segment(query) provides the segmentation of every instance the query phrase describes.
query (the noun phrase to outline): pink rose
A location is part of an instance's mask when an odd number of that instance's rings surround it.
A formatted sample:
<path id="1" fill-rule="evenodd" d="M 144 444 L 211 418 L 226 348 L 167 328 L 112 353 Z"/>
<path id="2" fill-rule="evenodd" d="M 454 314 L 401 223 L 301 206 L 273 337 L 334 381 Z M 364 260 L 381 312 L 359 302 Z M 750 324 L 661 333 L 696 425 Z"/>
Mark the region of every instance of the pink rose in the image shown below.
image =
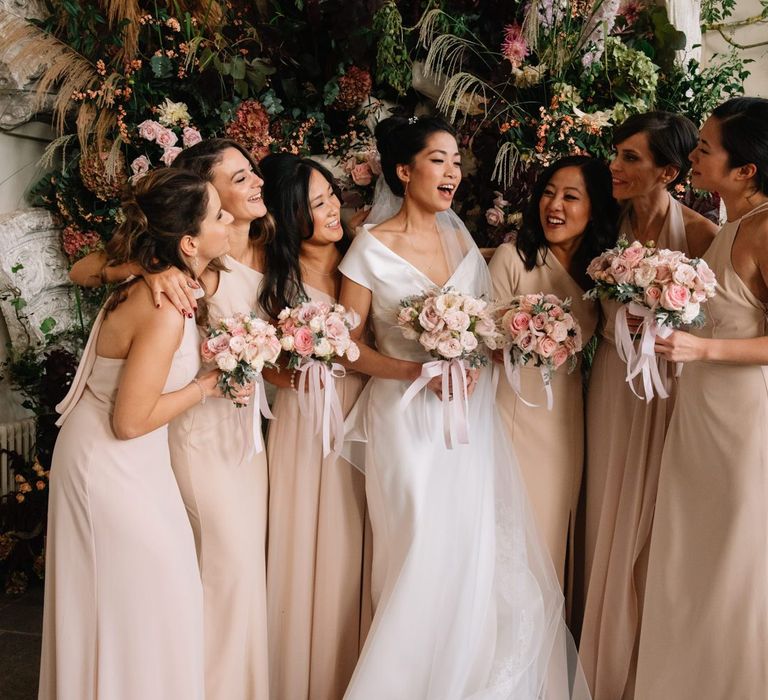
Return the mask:
<path id="1" fill-rule="evenodd" d="M 486 317 L 482 317 L 477 322 L 475 326 L 475 332 L 482 337 L 494 336 L 496 332 L 496 325 L 492 319 Z"/>
<path id="2" fill-rule="evenodd" d="M 674 282 L 681 285 L 689 287 L 693 286 L 696 276 L 696 270 L 691 265 L 685 264 L 679 264 L 673 271 L 672 277 Z"/>
<path id="3" fill-rule="evenodd" d="M 522 333 L 517 337 L 515 341 L 520 350 L 527 353 L 532 350 L 535 343 L 535 338 L 531 332 L 527 331 Z"/>
<path id="4" fill-rule="evenodd" d="M 438 343 L 437 348 L 438 353 L 443 357 L 447 359 L 452 359 L 458 357 L 462 354 L 462 345 L 460 340 L 451 336 L 442 338 Z"/>
<path id="5" fill-rule="evenodd" d="M 133 173 L 133 177 L 137 180 L 148 172 L 152 164 L 146 156 L 142 155 L 133 160 L 130 167 Z"/>
<path id="6" fill-rule="evenodd" d="M 398 315 L 398 325 L 410 325 L 418 316 L 417 310 L 412 307 L 402 307 Z"/>
<path id="7" fill-rule="evenodd" d="M 221 334 L 204 341 L 203 346 L 207 347 L 207 351 L 202 349 L 202 353 L 206 360 L 210 360 L 216 355 L 227 350 L 229 346 L 230 337 L 229 334 Z"/>
<path id="8" fill-rule="evenodd" d="M 440 339 L 440 335 L 435 332 L 425 332 L 427 331 L 421 333 L 419 337 L 419 341 L 423 348 L 429 351 L 435 350 L 437 346 Z"/>
<path id="9" fill-rule="evenodd" d="M 673 311 L 681 311 L 689 301 L 690 297 L 690 292 L 685 286 L 672 283 L 665 286 L 662 291 L 660 301 L 661 305 L 666 309 Z"/>
<path id="10" fill-rule="evenodd" d="M 374 149 L 368 152 L 366 157 L 366 161 L 373 175 L 378 176 L 382 174 L 380 155 L 378 151 Z"/>
<path id="11" fill-rule="evenodd" d="M 558 321 L 553 324 L 553 328 L 551 334 L 552 338 L 559 343 L 564 342 L 568 335 L 568 329 L 567 324 L 561 321 Z"/>
<path id="12" fill-rule="evenodd" d="M 537 314 L 531 319 L 531 325 L 535 331 L 543 331 L 548 321 L 548 315 L 544 312 Z"/>
<path id="13" fill-rule="evenodd" d="M 161 126 L 157 127 L 155 139 L 157 144 L 165 149 L 176 145 L 178 138 L 176 134 L 171 130 Z"/>
<path id="14" fill-rule="evenodd" d="M 549 358 L 554 354 L 558 347 L 558 343 L 554 339 L 549 336 L 540 337 L 538 344 L 538 351 L 541 356 L 545 358 Z"/>
<path id="15" fill-rule="evenodd" d="M 355 165 L 351 172 L 351 177 L 354 183 L 359 186 L 366 186 L 371 184 L 373 176 L 370 166 L 367 162 Z"/>
<path id="16" fill-rule="evenodd" d="M 151 120 L 146 120 L 138 125 L 138 132 L 140 137 L 149 141 L 155 141 L 158 134 L 163 128 L 158 122 Z"/>
<path id="17" fill-rule="evenodd" d="M 346 351 L 346 356 L 351 362 L 355 362 L 359 359 L 360 353 L 358 346 L 354 343 L 350 343 Z"/>
<path id="18" fill-rule="evenodd" d="M 186 126 L 183 130 L 182 135 L 182 139 L 184 147 L 187 148 L 192 146 L 202 141 L 202 137 L 199 131 L 192 127 Z"/>
<path id="19" fill-rule="evenodd" d="M 449 309 L 444 313 L 443 317 L 446 327 L 451 330 L 458 331 L 464 331 L 470 326 L 470 318 L 468 314 L 462 311 L 455 309 Z"/>
<path id="20" fill-rule="evenodd" d="M 649 308 L 654 309 L 659 305 L 661 297 L 661 288 L 657 286 L 650 286 L 645 290 L 644 299 L 645 303 Z"/>
<path id="21" fill-rule="evenodd" d="M 318 305 L 312 302 L 301 305 L 297 311 L 296 318 L 300 324 L 308 324 L 312 319 L 320 314 L 320 309 Z"/>
<path id="22" fill-rule="evenodd" d="M 672 278 L 672 271 L 671 267 L 667 264 L 657 264 L 656 267 L 656 281 L 662 284 L 669 282 Z"/>
<path id="23" fill-rule="evenodd" d="M 646 256 L 646 248 L 638 242 L 634 242 L 621 253 L 620 256 L 628 266 L 633 268 Z"/>
<path id="24" fill-rule="evenodd" d="M 563 346 L 558 347 L 552 356 L 552 359 L 554 366 L 556 369 L 560 367 L 567 361 L 571 354 L 566 346 L 562 345 Z"/>
<path id="25" fill-rule="evenodd" d="M 299 354 L 306 357 L 312 353 L 314 345 L 314 339 L 312 331 L 308 327 L 304 326 L 298 329 L 294 335 L 294 350 Z"/>
<path id="26" fill-rule="evenodd" d="M 430 331 L 438 330 L 444 327 L 443 319 L 442 321 L 437 310 L 434 306 L 425 304 L 425 305 L 422 311 L 419 315 L 419 323 L 425 330 Z"/>
<path id="27" fill-rule="evenodd" d="M 632 282 L 633 272 L 631 268 L 622 257 L 618 257 L 611 263 L 610 272 L 616 283 L 621 284 L 627 284 Z"/>
<path id="28" fill-rule="evenodd" d="M 701 281 L 705 287 L 714 286 L 716 282 L 716 278 L 714 273 L 705 261 L 700 260 L 696 267 L 696 271 Z"/>
<path id="29" fill-rule="evenodd" d="M 511 320 L 510 327 L 516 331 L 520 331 L 528 329 L 532 319 L 530 314 L 523 312 L 517 312 Z"/>
<path id="30" fill-rule="evenodd" d="M 173 146 L 165 149 L 161 157 L 162 162 L 167 166 L 170 167 L 173 162 L 182 150 L 182 148 Z"/>
<path id="31" fill-rule="evenodd" d="M 486 212 L 486 220 L 489 225 L 493 227 L 498 227 L 504 222 L 505 216 L 504 211 L 495 206 L 490 208 Z"/>

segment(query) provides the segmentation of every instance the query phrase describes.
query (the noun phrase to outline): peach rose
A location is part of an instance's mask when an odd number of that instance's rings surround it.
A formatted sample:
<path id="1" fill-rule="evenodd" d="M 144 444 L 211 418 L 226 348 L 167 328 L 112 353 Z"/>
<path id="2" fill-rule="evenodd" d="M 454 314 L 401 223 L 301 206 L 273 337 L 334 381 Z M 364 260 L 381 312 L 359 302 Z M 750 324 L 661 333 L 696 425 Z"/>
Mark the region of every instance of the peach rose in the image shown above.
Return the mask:
<path id="1" fill-rule="evenodd" d="M 552 359 L 554 366 L 556 369 L 560 367 L 567 361 L 570 356 L 570 352 L 566 346 L 559 346 L 552 356 Z"/>
<path id="2" fill-rule="evenodd" d="M 645 303 L 649 308 L 654 309 L 659 305 L 661 297 L 661 288 L 657 286 L 650 286 L 645 290 L 644 299 Z"/>
<path id="3" fill-rule="evenodd" d="M 690 292 L 685 286 L 673 283 L 665 286 L 662 291 L 660 302 L 664 308 L 673 311 L 682 311 L 690 299 Z"/>
<path id="4" fill-rule="evenodd" d="M 351 172 L 351 177 L 354 183 L 359 186 L 366 186 L 371 184 L 373 175 L 370 165 L 366 162 L 355 165 Z"/>
<path id="5" fill-rule="evenodd" d="M 549 358 L 554 354 L 558 347 L 558 342 L 549 336 L 540 337 L 538 344 L 538 351 L 541 356 L 545 358 Z"/>

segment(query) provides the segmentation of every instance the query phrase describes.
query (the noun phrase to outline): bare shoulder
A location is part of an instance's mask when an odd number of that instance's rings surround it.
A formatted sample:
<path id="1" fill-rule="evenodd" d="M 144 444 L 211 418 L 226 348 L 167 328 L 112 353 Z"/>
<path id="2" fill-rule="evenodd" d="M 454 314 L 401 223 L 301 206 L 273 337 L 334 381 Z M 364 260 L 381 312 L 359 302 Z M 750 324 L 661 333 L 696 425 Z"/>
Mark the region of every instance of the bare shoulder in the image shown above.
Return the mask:
<path id="1" fill-rule="evenodd" d="M 683 219 L 689 251 L 695 257 L 701 257 L 707 250 L 711 244 L 718 230 L 718 226 L 713 222 L 694 210 L 687 207 L 683 207 Z"/>
<path id="2" fill-rule="evenodd" d="M 128 290 L 126 299 L 117 308 L 114 313 L 118 313 L 122 310 L 125 315 L 125 320 L 133 323 L 136 330 L 135 335 L 138 336 L 146 333 L 155 334 L 178 334 L 182 332 L 184 322 L 184 318 L 172 304 L 163 304 L 159 309 L 155 305 L 151 290 L 146 284 L 136 283 Z"/>
<path id="3" fill-rule="evenodd" d="M 381 242 L 391 247 L 398 239 L 402 237 L 402 232 L 395 229 L 394 223 L 394 219 L 389 219 L 374 226 L 367 229 L 370 234 Z"/>

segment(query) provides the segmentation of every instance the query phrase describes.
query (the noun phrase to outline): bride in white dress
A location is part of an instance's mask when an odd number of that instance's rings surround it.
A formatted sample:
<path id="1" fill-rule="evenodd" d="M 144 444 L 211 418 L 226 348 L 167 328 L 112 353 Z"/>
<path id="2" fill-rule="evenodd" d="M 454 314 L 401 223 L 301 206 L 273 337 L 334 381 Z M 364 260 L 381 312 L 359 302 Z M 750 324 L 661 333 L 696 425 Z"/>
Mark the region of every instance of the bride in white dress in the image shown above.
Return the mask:
<path id="1" fill-rule="evenodd" d="M 494 408 L 494 386 L 490 368 L 471 373 L 469 409 L 470 444 L 444 447 L 439 376 L 403 410 L 399 401 L 430 357 L 417 342 L 404 339 L 395 321 L 401 298 L 448 285 L 463 293 L 488 297 L 492 286 L 485 261 L 460 220 L 449 209 L 461 176 L 458 147 L 449 125 L 437 118 L 406 119 L 393 117 L 379 123 L 376 133 L 385 181 L 402 200 L 380 191 L 368 223 L 355 239 L 340 268 L 344 276 L 340 302 L 361 314 L 358 340 L 369 318 L 378 351 L 363 346 L 355 368 L 373 376 L 348 420 L 348 439 L 363 442 L 367 494 L 373 531 L 373 594 L 376 616 L 345 697 L 350 700 L 440 700 L 480 699 L 531 700 L 589 697 L 563 619 L 563 599 L 551 560 L 537 535 L 517 463 Z"/>

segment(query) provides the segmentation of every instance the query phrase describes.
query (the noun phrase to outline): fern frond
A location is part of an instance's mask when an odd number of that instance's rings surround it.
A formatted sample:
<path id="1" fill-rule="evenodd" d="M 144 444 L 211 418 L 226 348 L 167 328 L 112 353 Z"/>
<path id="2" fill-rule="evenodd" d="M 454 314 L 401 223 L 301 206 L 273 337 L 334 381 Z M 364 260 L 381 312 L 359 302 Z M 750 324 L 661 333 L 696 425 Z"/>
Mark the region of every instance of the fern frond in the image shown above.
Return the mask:
<path id="1" fill-rule="evenodd" d="M 494 168 L 491 177 L 492 180 L 500 184 L 504 189 L 508 189 L 512 185 L 514 177 L 515 170 L 519 161 L 520 153 L 516 146 L 509 140 L 502 144 L 497 153 L 494 163 Z"/>

